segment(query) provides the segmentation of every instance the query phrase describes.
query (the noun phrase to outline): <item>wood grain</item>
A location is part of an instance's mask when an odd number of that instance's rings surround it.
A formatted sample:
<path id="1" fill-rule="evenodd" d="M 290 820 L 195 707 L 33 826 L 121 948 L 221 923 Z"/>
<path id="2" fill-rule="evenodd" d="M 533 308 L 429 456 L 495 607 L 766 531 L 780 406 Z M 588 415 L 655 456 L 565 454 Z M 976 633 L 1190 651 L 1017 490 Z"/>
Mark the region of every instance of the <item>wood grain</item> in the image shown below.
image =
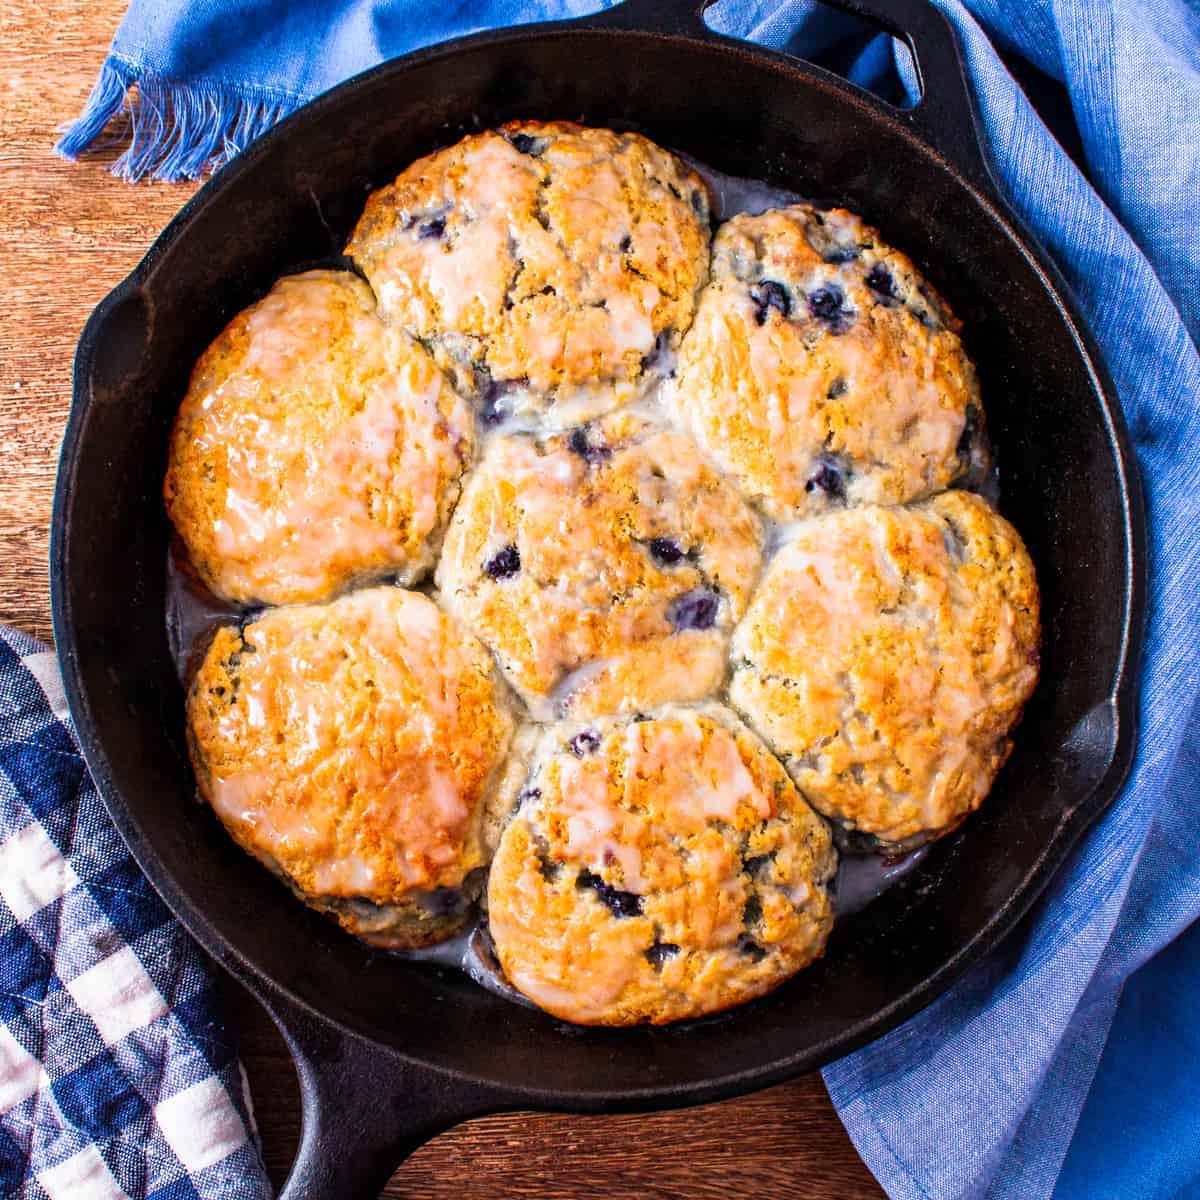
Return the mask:
<path id="1" fill-rule="evenodd" d="M 51 155 L 56 127 L 80 110 L 126 0 L 0 0 L 0 609 L 0 619 L 47 640 L 50 635 L 47 565 L 49 523 L 57 452 L 69 405 L 73 347 L 91 309 L 136 263 L 160 229 L 194 191 L 194 185 L 127 186 L 106 173 L 112 150 L 76 166 Z M 385 1195 L 433 1200 L 549 1200 L 595 1196 L 610 1200 L 708 1200 L 743 1194 L 782 1200 L 834 1197 L 856 1200 L 883 1196 L 841 1127 L 818 1075 L 738 1100 L 678 1113 L 615 1117 L 520 1114 L 483 1118 L 450 1131 L 423 1148 L 398 1170 Z M 281 1038 L 255 1000 L 230 980 L 229 1005 L 239 1028 L 268 1170 L 277 1185 L 285 1177 L 297 1144 L 301 1116 L 294 1072 Z"/>
<path id="2" fill-rule="evenodd" d="M 855 1152 L 830 1103 L 819 1074 L 735 1100 L 673 1113 L 587 1117 L 526 1113 L 481 1118 L 456 1127 L 423 1146 L 395 1174 L 384 1196 L 443 1200 L 527 1200 L 725 1200 L 746 1195 L 762 1200 L 866 1200 L 885 1196 Z M 299 1089 L 281 1038 L 250 994 L 230 979 L 227 989 L 229 1004 L 241 1031 L 241 1050 L 264 1135 L 266 1166 L 276 1186 L 285 1178 L 300 1135 Z"/>

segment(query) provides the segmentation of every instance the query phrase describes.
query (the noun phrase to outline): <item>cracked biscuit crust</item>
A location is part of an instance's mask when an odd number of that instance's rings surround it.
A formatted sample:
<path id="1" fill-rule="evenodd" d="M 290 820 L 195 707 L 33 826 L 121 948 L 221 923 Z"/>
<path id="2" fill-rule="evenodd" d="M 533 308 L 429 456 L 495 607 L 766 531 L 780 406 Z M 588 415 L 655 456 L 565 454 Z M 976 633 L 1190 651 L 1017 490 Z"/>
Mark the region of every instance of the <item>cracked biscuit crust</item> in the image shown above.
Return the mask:
<path id="1" fill-rule="evenodd" d="M 756 215 L 738 215 L 720 227 L 714 242 L 712 276 L 680 353 L 677 377 L 668 387 L 668 404 L 714 458 L 766 512 L 780 521 L 801 518 L 849 504 L 902 503 L 939 491 L 961 476 L 983 474 L 982 412 L 975 373 L 957 335 L 958 322 L 905 256 L 883 245 L 875 231 L 845 210 L 822 211 L 800 204 Z"/>
<path id="2" fill-rule="evenodd" d="M 329 604 L 270 609 L 244 628 L 220 628 L 189 691 L 187 709 L 190 751 L 201 794 L 240 845 L 286 880 L 303 900 L 330 913 L 350 932 L 387 947 L 419 945 L 445 937 L 465 916 L 464 884 L 486 860 L 483 832 L 485 808 L 508 749 L 513 723 L 485 648 L 422 595 L 389 586 L 358 591 Z"/>
<path id="3" fill-rule="evenodd" d="M 515 812 L 501 839 L 489 882 L 489 919 L 498 957 L 509 980 L 541 1007 L 564 1020 L 595 1025 L 661 1023 L 713 1013 L 764 994 L 820 956 L 834 920 L 828 887 L 837 863 L 829 833 L 764 746 L 725 708 L 711 704 L 699 709 L 668 708 L 644 718 L 609 718 L 589 725 L 563 724 L 544 730 Z"/>
<path id="4" fill-rule="evenodd" d="M 379 319 L 370 289 L 352 273 L 317 270 L 279 280 L 266 297 L 237 316 L 199 359 L 175 420 L 164 487 L 166 507 L 199 574 L 214 593 L 237 603 L 291 603 L 323 599 L 352 585 L 390 574 L 410 584 L 430 569 L 474 447 L 472 415 L 419 344 Z"/>
<path id="5" fill-rule="evenodd" d="M 709 255 L 709 198 L 704 182 L 670 154 L 638 135 L 561 123 L 520 122 L 468 137 L 409 166 L 393 183 L 373 193 L 346 249 L 371 282 L 384 313 L 426 343 L 462 393 L 475 396 L 485 425 L 512 419 L 561 426 L 603 413 L 642 394 L 668 371 L 707 274 Z"/>
<path id="6" fill-rule="evenodd" d="M 1032 563 L 1016 531 L 979 496 L 950 491 L 909 509 L 864 507 L 830 515 L 802 524 L 775 558 L 733 639 L 730 699 L 781 758 L 800 790 L 817 809 L 844 827 L 892 844 L 947 833 L 980 805 L 1011 749 L 1010 735 L 1037 681 L 1040 637 L 1038 591 Z"/>
<path id="7" fill-rule="evenodd" d="M 494 651 L 504 671 L 539 719 L 632 711 L 673 700 L 695 700 L 712 693 L 722 683 L 729 632 L 744 611 L 761 566 L 762 534 L 759 519 L 731 486 L 699 456 L 690 438 L 658 428 L 631 413 L 617 413 L 589 426 L 545 438 L 522 435 L 495 438 L 468 483 L 448 531 L 437 580 L 444 603 Z"/>

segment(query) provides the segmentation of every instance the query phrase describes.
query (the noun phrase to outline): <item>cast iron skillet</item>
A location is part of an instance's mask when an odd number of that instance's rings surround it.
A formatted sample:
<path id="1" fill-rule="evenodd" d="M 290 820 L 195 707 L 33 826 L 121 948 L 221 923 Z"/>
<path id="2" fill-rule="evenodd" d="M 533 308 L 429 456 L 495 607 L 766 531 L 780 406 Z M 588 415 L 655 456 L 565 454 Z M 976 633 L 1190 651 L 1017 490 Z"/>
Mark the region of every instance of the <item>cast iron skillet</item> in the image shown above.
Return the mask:
<path id="1" fill-rule="evenodd" d="M 926 95 L 917 109 L 901 112 L 814 66 L 719 37 L 703 26 L 701 0 L 632 0 L 593 18 L 478 35 L 410 55 L 362 75 L 308 105 L 235 160 L 182 210 L 136 269 L 93 313 L 77 350 L 73 404 L 58 476 L 51 551 L 54 627 L 73 716 L 88 764 L 115 820 L 147 875 L 204 948 L 263 997 L 294 1052 L 304 1099 L 303 1142 L 285 1196 L 374 1196 L 401 1157 L 438 1131 L 469 1116 L 502 1109 L 612 1111 L 694 1104 L 745 1092 L 815 1068 L 877 1037 L 932 1000 L 1009 931 L 1118 788 L 1133 754 L 1134 669 L 1144 591 L 1144 533 L 1132 458 L 1113 390 L 1060 276 L 1003 203 L 987 168 L 957 43 L 948 22 L 920 0 L 838 0 L 906 40 L 916 56 Z M 965 321 L 1002 467 L 1003 508 L 1026 537 L 1044 587 L 1044 676 L 990 802 L 901 885 L 838 926 L 824 960 L 767 998 L 716 1019 L 663 1029 L 583 1032 L 497 998 L 454 971 L 374 954 L 301 905 L 238 849 L 197 801 L 184 747 L 182 697 L 164 636 L 164 563 L 169 533 L 160 498 L 168 431 L 194 359 L 228 319 L 289 268 L 338 252 L 368 193 L 413 159 L 472 130 L 519 116 L 580 119 L 599 125 L 633 126 L 728 173 L 759 178 L 859 210 L 926 270 Z"/>

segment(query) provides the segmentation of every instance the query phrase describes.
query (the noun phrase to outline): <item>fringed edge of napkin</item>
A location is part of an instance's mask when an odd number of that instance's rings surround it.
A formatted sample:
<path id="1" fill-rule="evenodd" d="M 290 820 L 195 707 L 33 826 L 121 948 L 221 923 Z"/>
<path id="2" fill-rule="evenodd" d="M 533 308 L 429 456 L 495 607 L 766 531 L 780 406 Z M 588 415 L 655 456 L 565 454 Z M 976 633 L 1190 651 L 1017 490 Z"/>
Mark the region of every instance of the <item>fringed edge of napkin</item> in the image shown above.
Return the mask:
<path id="1" fill-rule="evenodd" d="M 166 182 L 193 179 L 228 162 L 246 146 L 303 102 L 298 96 L 238 85 L 200 80 L 170 80 L 140 69 L 112 54 L 106 59 L 80 116 L 62 130 L 54 152 L 73 161 L 94 145 L 122 141 L 126 147 L 109 168 L 114 175 L 133 183 L 145 178 Z M 123 112 L 127 119 L 107 143 L 100 139 L 111 121 Z"/>

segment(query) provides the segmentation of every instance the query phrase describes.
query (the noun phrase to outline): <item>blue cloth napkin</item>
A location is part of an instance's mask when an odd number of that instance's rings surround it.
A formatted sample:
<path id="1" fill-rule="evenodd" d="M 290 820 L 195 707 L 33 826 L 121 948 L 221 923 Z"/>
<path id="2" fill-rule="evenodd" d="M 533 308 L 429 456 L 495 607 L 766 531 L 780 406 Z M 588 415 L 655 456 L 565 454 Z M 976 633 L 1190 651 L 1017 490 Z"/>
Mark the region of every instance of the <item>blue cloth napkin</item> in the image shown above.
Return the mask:
<path id="1" fill-rule="evenodd" d="M 830 1092 L 861 1154 L 892 1197 L 1118 1198 L 1200 1196 L 1200 1034 L 1196 928 L 1180 937 L 1200 915 L 1200 705 L 1195 646 L 1200 627 L 1200 365 L 1194 340 L 1200 329 L 1200 17 L 1192 0 L 936 0 L 959 30 L 1001 187 L 1065 272 L 1108 359 L 1141 464 L 1149 513 L 1152 569 L 1137 760 L 1124 793 L 1075 854 L 1015 937 L 935 1004 L 895 1032 L 825 1071 Z M 96 139 L 136 82 L 141 93 L 116 170 L 128 177 L 180 178 L 232 153 L 283 113 L 345 76 L 407 50 L 477 28 L 582 13 L 600 3 L 456 2 L 433 6 L 401 0 L 134 0 L 83 115 L 60 145 L 71 156 Z M 912 66 L 892 41 L 805 0 L 727 0 L 708 15 L 720 30 L 824 62 L 886 96 L 914 91 Z M 1066 154 L 1014 78 L 1015 70 L 1032 92 L 1057 93 L 1074 120 L 1055 125 L 1079 161 Z"/>
<path id="2" fill-rule="evenodd" d="M 263 1200 L 271 1195 L 259 1155 L 242 1074 L 231 1038 L 221 1023 L 211 968 L 130 859 L 83 764 L 70 727 L 54 653 L 0 626 L 0 1195 L 20 1200 Z"/>

